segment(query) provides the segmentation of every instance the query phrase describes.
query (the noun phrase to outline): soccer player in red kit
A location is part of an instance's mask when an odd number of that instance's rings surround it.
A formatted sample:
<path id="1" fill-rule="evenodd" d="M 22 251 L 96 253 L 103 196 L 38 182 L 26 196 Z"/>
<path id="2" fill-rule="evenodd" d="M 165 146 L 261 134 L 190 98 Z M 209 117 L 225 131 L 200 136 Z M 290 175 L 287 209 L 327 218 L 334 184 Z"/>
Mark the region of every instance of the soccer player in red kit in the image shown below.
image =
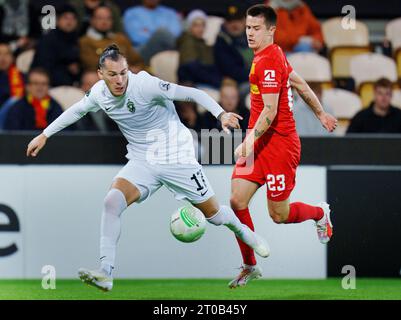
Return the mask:
<path id="1" fill-rule="evenodd" d="M 256 5 L 248 8 L 246 20 L 246 30 L 249 47 L 254 50 L 254 57 L 249 77 L 251 96 L 251 110 L 247 135 L 242 144 L 234 151 L 238 159 L 232 177 L 231 205 L 241 222 L 254 229 L 248 206 L 251 199 L 260 186 L 267 184 L 268 211 L 275 223 L 298 223 L 311 219 L 316 221 L 318 237 L 322 243 L 327 243 L 332 235 L 329 204 L 322 202 L 315 206 L 299 202 L 290 203 L 289 197 L 295 185 L 296 169 L 300 160 L 301 145 L 292 113 L 293 101 L 291 87 L 295 88 L 301 97 L 310 107 L 323 126 L 331 133 L 337 125 L 337 120 L 332 116 L 324 111 L 318 99 L 308 85 L 292 68 L 288 62 L 281 48 L 275 44 L 273 39 L 276 26 L 276 14 L 272 8 L 264 5 Z M 229 283 L 229 287 L 244 286 L 249 280 L 261 277 L 261 268 L 257 266 L 253 250 L 237 238 L 243 259 L 243 266 L 239 275 Z M 249 159 L 253 159 L 250 166 Z"/>

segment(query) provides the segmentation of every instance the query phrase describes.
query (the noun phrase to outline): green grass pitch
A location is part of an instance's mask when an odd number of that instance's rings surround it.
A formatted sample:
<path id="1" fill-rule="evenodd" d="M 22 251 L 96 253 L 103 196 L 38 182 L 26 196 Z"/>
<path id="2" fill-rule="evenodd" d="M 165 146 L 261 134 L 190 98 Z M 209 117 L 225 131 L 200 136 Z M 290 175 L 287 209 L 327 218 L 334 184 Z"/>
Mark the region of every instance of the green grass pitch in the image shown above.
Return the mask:
<path id="1" fill-rule="evenodd" d="M 140 280 L 115 280 L 114 289 L 110 292 L 105 293 L 84 284 L 79 280 L 57 280 L 55 290 L 44 290 L 41 286 L 41 280 L 0 280 L 0 300 L 10 299 L 49 300 L 55 299 L 60 300 L 96 300 L 100 299 L 139 300 L 248 300 L 309 300 L 362 299 L 375 300 L 380 299 L 401 300 L 401 279 L 356 279 L 356 289 L 346 291 L 341 287 L 341 278 L 332 278 L 325 280 L 257 280 L 250 283 L 244 288 L 228 289 L 227 284 L 229 280 L 193 279 L 184 280 L 180 279 Z"/>

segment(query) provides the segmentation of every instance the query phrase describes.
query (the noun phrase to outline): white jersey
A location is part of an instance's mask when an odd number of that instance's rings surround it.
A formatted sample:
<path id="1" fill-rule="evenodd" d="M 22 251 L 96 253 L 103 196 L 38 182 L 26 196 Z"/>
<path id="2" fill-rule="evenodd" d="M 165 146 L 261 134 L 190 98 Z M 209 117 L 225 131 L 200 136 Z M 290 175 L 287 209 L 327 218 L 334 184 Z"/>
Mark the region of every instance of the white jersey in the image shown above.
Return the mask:
<path id="1" fill-rule="evenodd" d="M 77 120 L 88 112 L 102 109 L 109 117 L 115 121 L 128 142 L 127 149 L 127 158 L 131 160 L 145 160 L 150 163 L 187 163 L 196 162 L 192 134 L 181 122 L 177 114 L 172 100 L 177 99 L 176 89 L 185 87 L 163 81 L 143 71 L 136 74 L 128 72 L 128 86 L 125 94 L 119 97 L 113 96 L 103 80 L 98 81 L 86 94 L 84 98 L 65 112 L 70 111 L 68 116 L 61 116 L 43 131 L 48 137 Z M 216 116 L 223 111 L 219 105 L 211 99 L 201 96 L 202 99 L 194 98 L 193 100 L 198 102 L 203 99 L 204 104 Z M 196 91 L 185 92 L 186 96 L 177 97 L 183 99 L 190 99 L 197 90 L 192 88 L 185 88 Z"/>

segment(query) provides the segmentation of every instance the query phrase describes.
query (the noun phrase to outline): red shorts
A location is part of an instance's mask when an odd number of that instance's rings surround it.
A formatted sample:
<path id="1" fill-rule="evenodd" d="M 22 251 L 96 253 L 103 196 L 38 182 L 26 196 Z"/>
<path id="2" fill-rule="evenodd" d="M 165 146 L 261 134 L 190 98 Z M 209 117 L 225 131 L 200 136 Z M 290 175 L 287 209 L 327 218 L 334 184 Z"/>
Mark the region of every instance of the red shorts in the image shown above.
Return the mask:
<path id="1" fill-rule="evenodd" d="M 273 201 L 282 201 L 288 199 L 295 185 L 296 170 L 300 160 L 301 148 L 300 140 L 298 134 L 295 132 L 287 136 L 280 135 L 276 133 L 266 132 L 255 144 L 253 160 L 252 162 L 252 156 L 248 157 L 247 162 L 242 159 L 238 159 L 232 175 L 232 179 L 238 178 L 247 180 L 258 183 L 260 185 L 267 184 L 267 198 Z"/>

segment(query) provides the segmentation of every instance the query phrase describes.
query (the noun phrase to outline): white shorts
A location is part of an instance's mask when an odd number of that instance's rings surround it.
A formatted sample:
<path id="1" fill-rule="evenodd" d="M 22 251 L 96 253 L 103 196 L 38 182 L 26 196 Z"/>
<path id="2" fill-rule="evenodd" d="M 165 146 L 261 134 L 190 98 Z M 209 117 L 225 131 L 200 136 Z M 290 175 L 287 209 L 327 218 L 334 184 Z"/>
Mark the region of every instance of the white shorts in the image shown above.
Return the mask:
<path id="1" fill-rule="evenodd" d="M 114 178 L 122 178 L 127 180 L 139 189 L 141 196 L 137 202 L 140 203 L 147 199 L 163 185 L 172 192 L 177 200 L 187 200 L 191 203 L 196 204 L 204 202 L 214 196 L 214 192 L 200 164 L 199 163 L 181 164 L 168 164 L 150 165 L 147 161 L 130 160 L 119 172 Z"/>

